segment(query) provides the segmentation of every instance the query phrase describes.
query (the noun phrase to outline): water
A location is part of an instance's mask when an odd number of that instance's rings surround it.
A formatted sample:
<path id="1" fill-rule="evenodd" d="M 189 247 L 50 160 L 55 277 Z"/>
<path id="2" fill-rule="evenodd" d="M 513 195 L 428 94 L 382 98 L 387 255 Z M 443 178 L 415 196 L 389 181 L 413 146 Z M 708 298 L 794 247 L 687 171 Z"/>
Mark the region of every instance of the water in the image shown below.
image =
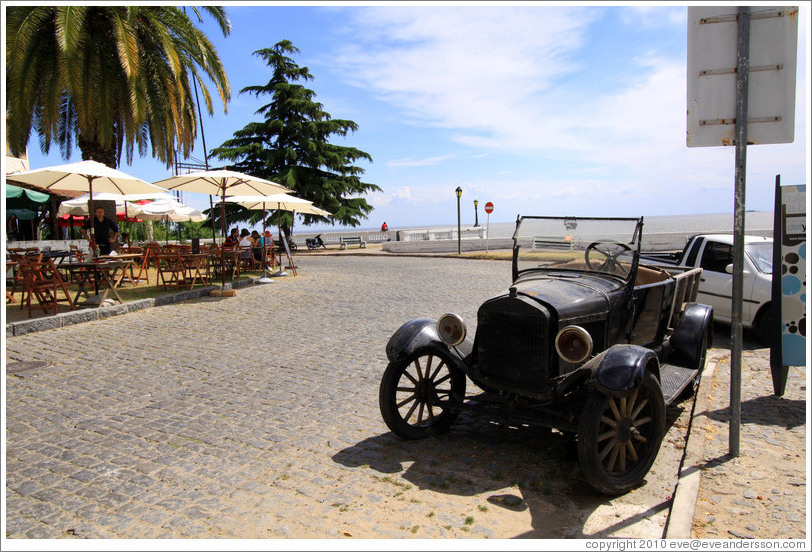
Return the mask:
<path id="1" fill-rule="evenodd" d="M 678 233 L 690 235 L 697 233 L 733 233 L 734 217 L 733 213 L 717 213 L 715 214 L 677 215 L 644 217 L 643 236 L 664 233 Z M 760 231 L 758 232 L 771 231 L 773 227 L 773 211 L 754 211 L 745 213 L 745 232 Z M 515 221 L 510 222 L 491 223 L 488 228 L 490 238 L 512 238 L 515 228 Z M 355 232 L 376 232 L 380 228 L 360 227 L 353 229 L 334 229 L 322 231 L 323 234 L 337 233 L 344 234 Z M 417 230 L 433 228 L 452 228 L 456 231 L 456 225 L 444 225 L 440 224 L 435 226 L 390 227 L 390 232 L 401 230 Z M 294 229 L 295 234 L 304 234 L 319 233 L 321 232 L 302 226 Z M 464 229 L 471 225 L 463 225 Z"/>

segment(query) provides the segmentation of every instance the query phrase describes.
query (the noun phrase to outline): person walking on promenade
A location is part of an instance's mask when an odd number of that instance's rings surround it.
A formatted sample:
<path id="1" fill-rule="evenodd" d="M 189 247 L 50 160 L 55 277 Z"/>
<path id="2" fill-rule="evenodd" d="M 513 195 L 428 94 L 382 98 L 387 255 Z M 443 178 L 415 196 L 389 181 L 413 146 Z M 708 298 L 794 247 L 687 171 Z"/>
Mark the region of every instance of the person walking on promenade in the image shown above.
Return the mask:
<path id="1" fill-rule="evenodd" d="M 119 229 L 116 222 L 105 216 L 105 212 L 103 207 L 97 207 L 95 210 L 95 217 L 93 217 L 93 236 L 88 235 L 88 231 L 91 227 L 91 219 L 87 220 L 80 230 L 87 241 L 92 249 L 94 245 L 94 238 L 99 250 L 99 255 L 109 255 L 112 247 L 116 242 L 119 234 Z"/>

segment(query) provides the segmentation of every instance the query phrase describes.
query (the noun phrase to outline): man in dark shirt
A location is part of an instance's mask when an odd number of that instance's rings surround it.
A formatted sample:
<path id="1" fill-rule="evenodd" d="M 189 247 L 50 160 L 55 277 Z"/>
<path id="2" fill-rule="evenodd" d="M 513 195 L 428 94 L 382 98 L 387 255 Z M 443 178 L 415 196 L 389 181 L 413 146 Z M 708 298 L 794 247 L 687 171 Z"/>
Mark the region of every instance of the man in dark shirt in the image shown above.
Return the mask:
<path id="1" fill-rule="evenodd" d="M 111 246 L 116 242 L 119 231 L 117 224 L 112 220 L 106 217 L 104 209 L 100 207 L 95 209 L 95 216 L 93 219 L 93 230 L 95 241 L 99 248 L 99 255 L 109 255 L 111 251 Z M 81 229 L 84 236 L 88 241 L 92 247 L 93 244 L 91 236 L 87 232 L 90 228 L 90 222 L 88 219 Z"/>
<path id="2" fill-rule="evenodd" d="M 239 244 L 240 238 L 239 231 L 236 227 L 231 229 L 229 236 L 226 238 L 223 245 L 226 247 L 235 247 Z"/>

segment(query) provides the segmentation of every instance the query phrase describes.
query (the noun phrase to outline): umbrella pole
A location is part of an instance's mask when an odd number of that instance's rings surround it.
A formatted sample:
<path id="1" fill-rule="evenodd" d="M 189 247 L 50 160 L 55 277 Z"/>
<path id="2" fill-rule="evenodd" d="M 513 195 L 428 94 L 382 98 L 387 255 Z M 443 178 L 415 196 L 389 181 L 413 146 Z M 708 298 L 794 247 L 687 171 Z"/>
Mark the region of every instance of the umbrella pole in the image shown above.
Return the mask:
<path id="1" fill-rule="evenodd" d="M 282 252 L 282 248 L 286 246 L 283 241 L 285 239 L 282 232 L 281 222 L 281 206 L 279 202 L 277 203 L 278 219 L 278 234 L 280 239 L 279 256 L 279 266 L 278 271 L 273 275 L 278 276 L 289 276 L 283 269 Z"/>
<path id="2" fill-rule="evenodd" d="M 266 229 L 266 215 L 267 215 L 265 203 L 263 200 L 263 222 L 262 247 L 263 251 L 262 255 L 263 273 L 263 277 L 257 280 L 260 283 L 271 283 L 274 281 L 268 277 L 267 272 L 267 252 L 265 231 Z"/>
<path id="3" fill-rule="evenodd" d="M 88 216 L 89 224 L 90 246 L 91 256 L 96 258 L 95 229 L 95 213 L 93 197 L 93 178 L 88 176 L 89 188 L 89 212 Z"/>
<path id="4" fill-rule="evenodd" d="M 212 229 L 212 235 L 213 243 L 216 244 L 216 236 L 215 225 L 212 219 L 212 225 L 211 223 Z M 213 200 L 211 195 L 209 195 L 210 201 L 210 212 L 213 216 Z"/>
<path id="5" fill-rule="evenodd" d="M 226 231 L 226 227 L 225 194 L 225 184 L 222 188 L 221 209 L 221 224 L 223 237 L 225 240 Z M 225 289 L 225 265 L 224 242 L 221 248 L 221 267 L 222 289 Z"/>

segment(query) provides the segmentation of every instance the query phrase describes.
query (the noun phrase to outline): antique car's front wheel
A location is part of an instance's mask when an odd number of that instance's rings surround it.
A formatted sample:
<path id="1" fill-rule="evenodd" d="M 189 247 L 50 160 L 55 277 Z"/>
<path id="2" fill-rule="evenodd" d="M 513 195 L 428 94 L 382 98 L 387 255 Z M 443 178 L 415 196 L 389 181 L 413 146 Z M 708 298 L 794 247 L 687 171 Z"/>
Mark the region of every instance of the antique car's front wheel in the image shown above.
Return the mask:
<path id="1" fill-rule="evenodd" d="M 601 492 L 612 495 L 623 494 L 640 485 L 657 456 L 665 428 L 665 405 L 662 391 L 658 379 L 648 371 L 638 387 L 629 397 L 618 398 L 605 395 L 594 389 L 590 393 L 579 424 L 578 443 L 578 454 L 581 467 L 590 485 Z"/>
<path id="2" fill-rule="evenodd" d="M 408 439 L 421 439 L 440 434 L 447 430 L 456 417 L 465 396 L 466 380 L 465 374 L 450 362 L 446 356 L 433 349 L 418 349 L 405 359 L 390 362 L 383 375 L 380 387 L 379 396 L 380 409 L 386 425 L 399 436 Z"/>

